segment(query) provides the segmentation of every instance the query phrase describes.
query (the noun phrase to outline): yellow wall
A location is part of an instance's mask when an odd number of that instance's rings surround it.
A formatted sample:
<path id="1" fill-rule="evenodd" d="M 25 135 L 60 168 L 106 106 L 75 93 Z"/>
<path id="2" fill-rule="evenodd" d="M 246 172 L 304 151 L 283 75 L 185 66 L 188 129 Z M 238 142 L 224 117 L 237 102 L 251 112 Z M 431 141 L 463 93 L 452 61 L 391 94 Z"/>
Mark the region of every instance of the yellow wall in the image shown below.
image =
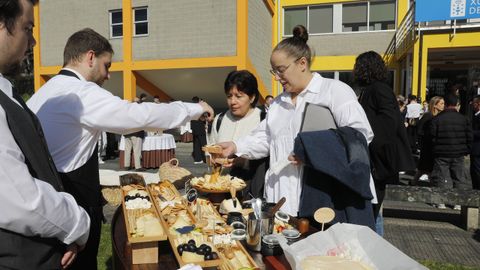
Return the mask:
<path id="1" fill-rule="evenodd" d="M 421 65 L 421 70 L 415 69 L 415 65 L 413 71 L 413 78 L 419 77 L 420 83 L 420 91 L 418 91 L 418 83 L 412 82 L 412 92 L 416 93 L 417 91 L 422 98 L 425 98 L 426 94 L 427 69 L 428 61 L 428 52 L 430 49 L 447 48 L 452 48 L 452 49 L 464 47 L 480 47 L 480 32 L 460 33 L 457 32 L 454 36 L 453 33 L 435 34 L 422 34 L 422 44 L 421 53 L 422 57 L 420 65 Z M 417 47 L 419 43 L 418 40 L 415 45 Z M 413 91 L 415 86 L 417 86 L 416 91 Z M 414 50 L 414 58 L 416 53 Z"/>
<path id="2" fill-rule="evenodd" d="M 345 55 L 343 56 L 318 56 L 313 59 L 312 63 L 311 70 L 320 71 L 333 71 L 348 70 L 352 70 L 357 56 L 355 55 Z"/>

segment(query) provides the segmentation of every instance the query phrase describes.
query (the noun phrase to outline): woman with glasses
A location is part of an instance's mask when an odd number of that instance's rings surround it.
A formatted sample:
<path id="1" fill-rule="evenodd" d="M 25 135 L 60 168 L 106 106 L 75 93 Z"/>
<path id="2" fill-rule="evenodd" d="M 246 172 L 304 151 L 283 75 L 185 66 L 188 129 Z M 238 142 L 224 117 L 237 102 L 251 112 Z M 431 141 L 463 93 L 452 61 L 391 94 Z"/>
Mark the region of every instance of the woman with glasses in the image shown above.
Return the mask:
<path id="1" fill-rule="evenodd" d="M 307 44 L 308 34 L 304 26 L 296 26 L 293 30 L 293 36 L 283 40 L 274 48 L 270 60 L 272 68 L 271 73 L 283 87 L 284 92 L 276 98 L 271 105 L 265 120 L 247 136 L 232 142 L 219 143 L 223 149 L 223 156 L 229 156 L 233 154 L 250 159 L 258 159 L 270 155 L 270 168 L 266 175 L 264 194 L 268 202 L 276 202 L 285 197 L 286 201 L 281 210 L 293 216 L 297 216 L 299 210 L 300 196 L 302 189 L 302 177 L 303 167 L 298 161 L 288 162 L 293 150 L 295 139 L 299 133 L 306 103 L 318 104 L 329 108 L 338 127 L 349 126 L 359 131 L 369 143 L 373 139 L 373 134 L 364 111 L 358 102 L 355 94 L 349 86 L 337 80 L 328 79 L 324 78 L 317 73 L 312 73 L 310 69 L 312 58 L 311 48 Z"/>

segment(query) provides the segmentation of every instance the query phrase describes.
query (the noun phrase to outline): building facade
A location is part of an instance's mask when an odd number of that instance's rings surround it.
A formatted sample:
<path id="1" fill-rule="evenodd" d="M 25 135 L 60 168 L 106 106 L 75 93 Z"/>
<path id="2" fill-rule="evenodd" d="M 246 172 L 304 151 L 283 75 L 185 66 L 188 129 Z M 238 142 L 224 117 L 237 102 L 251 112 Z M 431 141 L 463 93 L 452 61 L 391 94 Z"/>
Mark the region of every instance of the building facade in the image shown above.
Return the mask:
<path id="1" fill-rule="evenodd" d="M 440 6 L 465 1 L 461 0 L 283 0 L 144 0 L 76 1 L 50 0 L 41 2 L 35 9 L 36 28 L 35 33 L 38 43 L 35 49 L 35 89 L 61 69 L 64 43 L 72 33 L 87 26 L 109 38 L 115 51 L 111 80 L 104 87 L 121 97 L 130 100 L 140 92 L 159 96 L 164 100 L 190 100 L 192 96 L 200 96 L 216 106 L 225 107 L 225 97 L 223 93 L 223 82 L 228 72 L 237 69 L 248 69 L 257 76 L 262 96 L 278 94 L 283 90 L 269 73 L 271 49 L 282 39 L 291 36 L 293 27 L 298 24 L 305 25 L 310 33 L 309 43 L 315 54 L 311 69 L 318 72 L 324 76 L 341 80 L 353 86 L 352 71 L 356 56 L 365 51 L 373 50 L 383 55 L 390 69 L 390 83 L 396 93 L 407 95 L 413 93 L 424 99 L 429 96 L 445 94 L 451 84 L 460 83 L 467 89 L 477 89 L 480 81 L 480 23 L 478 18 L 438 20 L 435 16 L 422 20 L 418 19 L 422 14 L 416 6 Z M 434 15 L 441 12 L 430 8 Z M 68 9 L 68 13 L 56 12 Z M 468 6 L 467 13 L 474 7 Z"/>
<path id="2" fill-rule="evenodd" d="M 146 0 L 76 1 L 50 0 L 41 2 L 35 8 L 35 37 L 38 43 L 34 50 L 35 62 L 35 89 L 39 88 L 43 83 L 60 70 L 63 62 L 63 49 L 69 35 L 88 26 L 109 39 L 115 52 L 111 69 L 111 79 L 103 86 L 123 99 L 131 100 L 142 91 L 152 96 L 157 95 L 164 101 L 175 100 L 191 100 L 192 96 L 198 96 L 217 106 L 226 106 L 223 83 L 228 73 L 236 69 L 247 69 L 258 77 L 260 91 L 263 97 L 271 93 L 273 81 L 269 71 L 269 57 L 273 45 L 272 26 L 274 11 L 273 1 L 245 0 L 168 0 L 156 1 Z"/>

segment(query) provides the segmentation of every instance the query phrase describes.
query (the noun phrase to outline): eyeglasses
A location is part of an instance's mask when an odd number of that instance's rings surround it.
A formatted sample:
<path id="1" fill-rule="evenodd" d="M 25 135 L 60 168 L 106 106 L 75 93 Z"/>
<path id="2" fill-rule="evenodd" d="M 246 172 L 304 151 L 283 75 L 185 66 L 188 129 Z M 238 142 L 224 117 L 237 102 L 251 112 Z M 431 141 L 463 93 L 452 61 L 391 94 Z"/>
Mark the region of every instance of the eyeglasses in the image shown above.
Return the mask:
<path id="1" fill-rule="evenodd" d="M 280 76 L 284 74 L 291 65 L 301 59 L 303 57 L 299 57 L 301 58 L 298 58 L 288 65 L 286 66 L 281 66 L 277 68 L 272 68 L 270 71 L 270 73 L 274 76 Z"/>

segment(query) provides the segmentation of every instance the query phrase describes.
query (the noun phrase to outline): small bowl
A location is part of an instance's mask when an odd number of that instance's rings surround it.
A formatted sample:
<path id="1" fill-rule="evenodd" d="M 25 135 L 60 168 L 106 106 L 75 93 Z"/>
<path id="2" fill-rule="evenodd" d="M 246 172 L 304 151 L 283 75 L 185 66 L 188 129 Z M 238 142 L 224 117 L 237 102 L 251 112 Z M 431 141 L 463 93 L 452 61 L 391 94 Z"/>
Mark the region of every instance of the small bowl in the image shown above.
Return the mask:
<path id="1" fill-rule="evenodd" d="M 261 254 L 264 256 L 278 256 L 283 254 L 283 251 L 279 243 L 277 236 L 273 234 L 269 234 L 271 235 L 265 235 L 262 237 L 261 250 Z"/>
<path id="2" fill-rule="evenodd" d="M 243 223 L 239 221 L 235 221 L 231 223 L 230 226 L 234 228 L 232 229 L 241 229 L 245 230 L 246 229 L 246 225 Z"/>
<path id="3" fill-rule="evenodd" d="M 233 222 L 237 222 L 246 223 L 246 221 L 242 214 L 243 213 L 237 212 L 229 212 L 227 216 L 227 220 L 226 221 L 227 225 L 231 225 Z"/>
<path id="4" fill-rule="evenodd" d="M 286 229 L 282 231 L 282 234 L 285 238 L 290 239 L 295 239 L 299 237 L 300 237 L 301 233 L 296 229 Z"/>
<path id="5" fill-rule="evenodd" d="M 244 229 L 234 229 L 231 233 L 231 240 L 245 240 L 246 236 L 246 230 Z"/>
<path id="6" fill-rule="evenodd" d="M 286 213 L 281 211 L 277 211 L 275 214 L 275 218 L 276 218 L 280 221 L 285 222 L 283 223 L 288 223 L 288 222 L 290 218 L 290 216 Z"/>

